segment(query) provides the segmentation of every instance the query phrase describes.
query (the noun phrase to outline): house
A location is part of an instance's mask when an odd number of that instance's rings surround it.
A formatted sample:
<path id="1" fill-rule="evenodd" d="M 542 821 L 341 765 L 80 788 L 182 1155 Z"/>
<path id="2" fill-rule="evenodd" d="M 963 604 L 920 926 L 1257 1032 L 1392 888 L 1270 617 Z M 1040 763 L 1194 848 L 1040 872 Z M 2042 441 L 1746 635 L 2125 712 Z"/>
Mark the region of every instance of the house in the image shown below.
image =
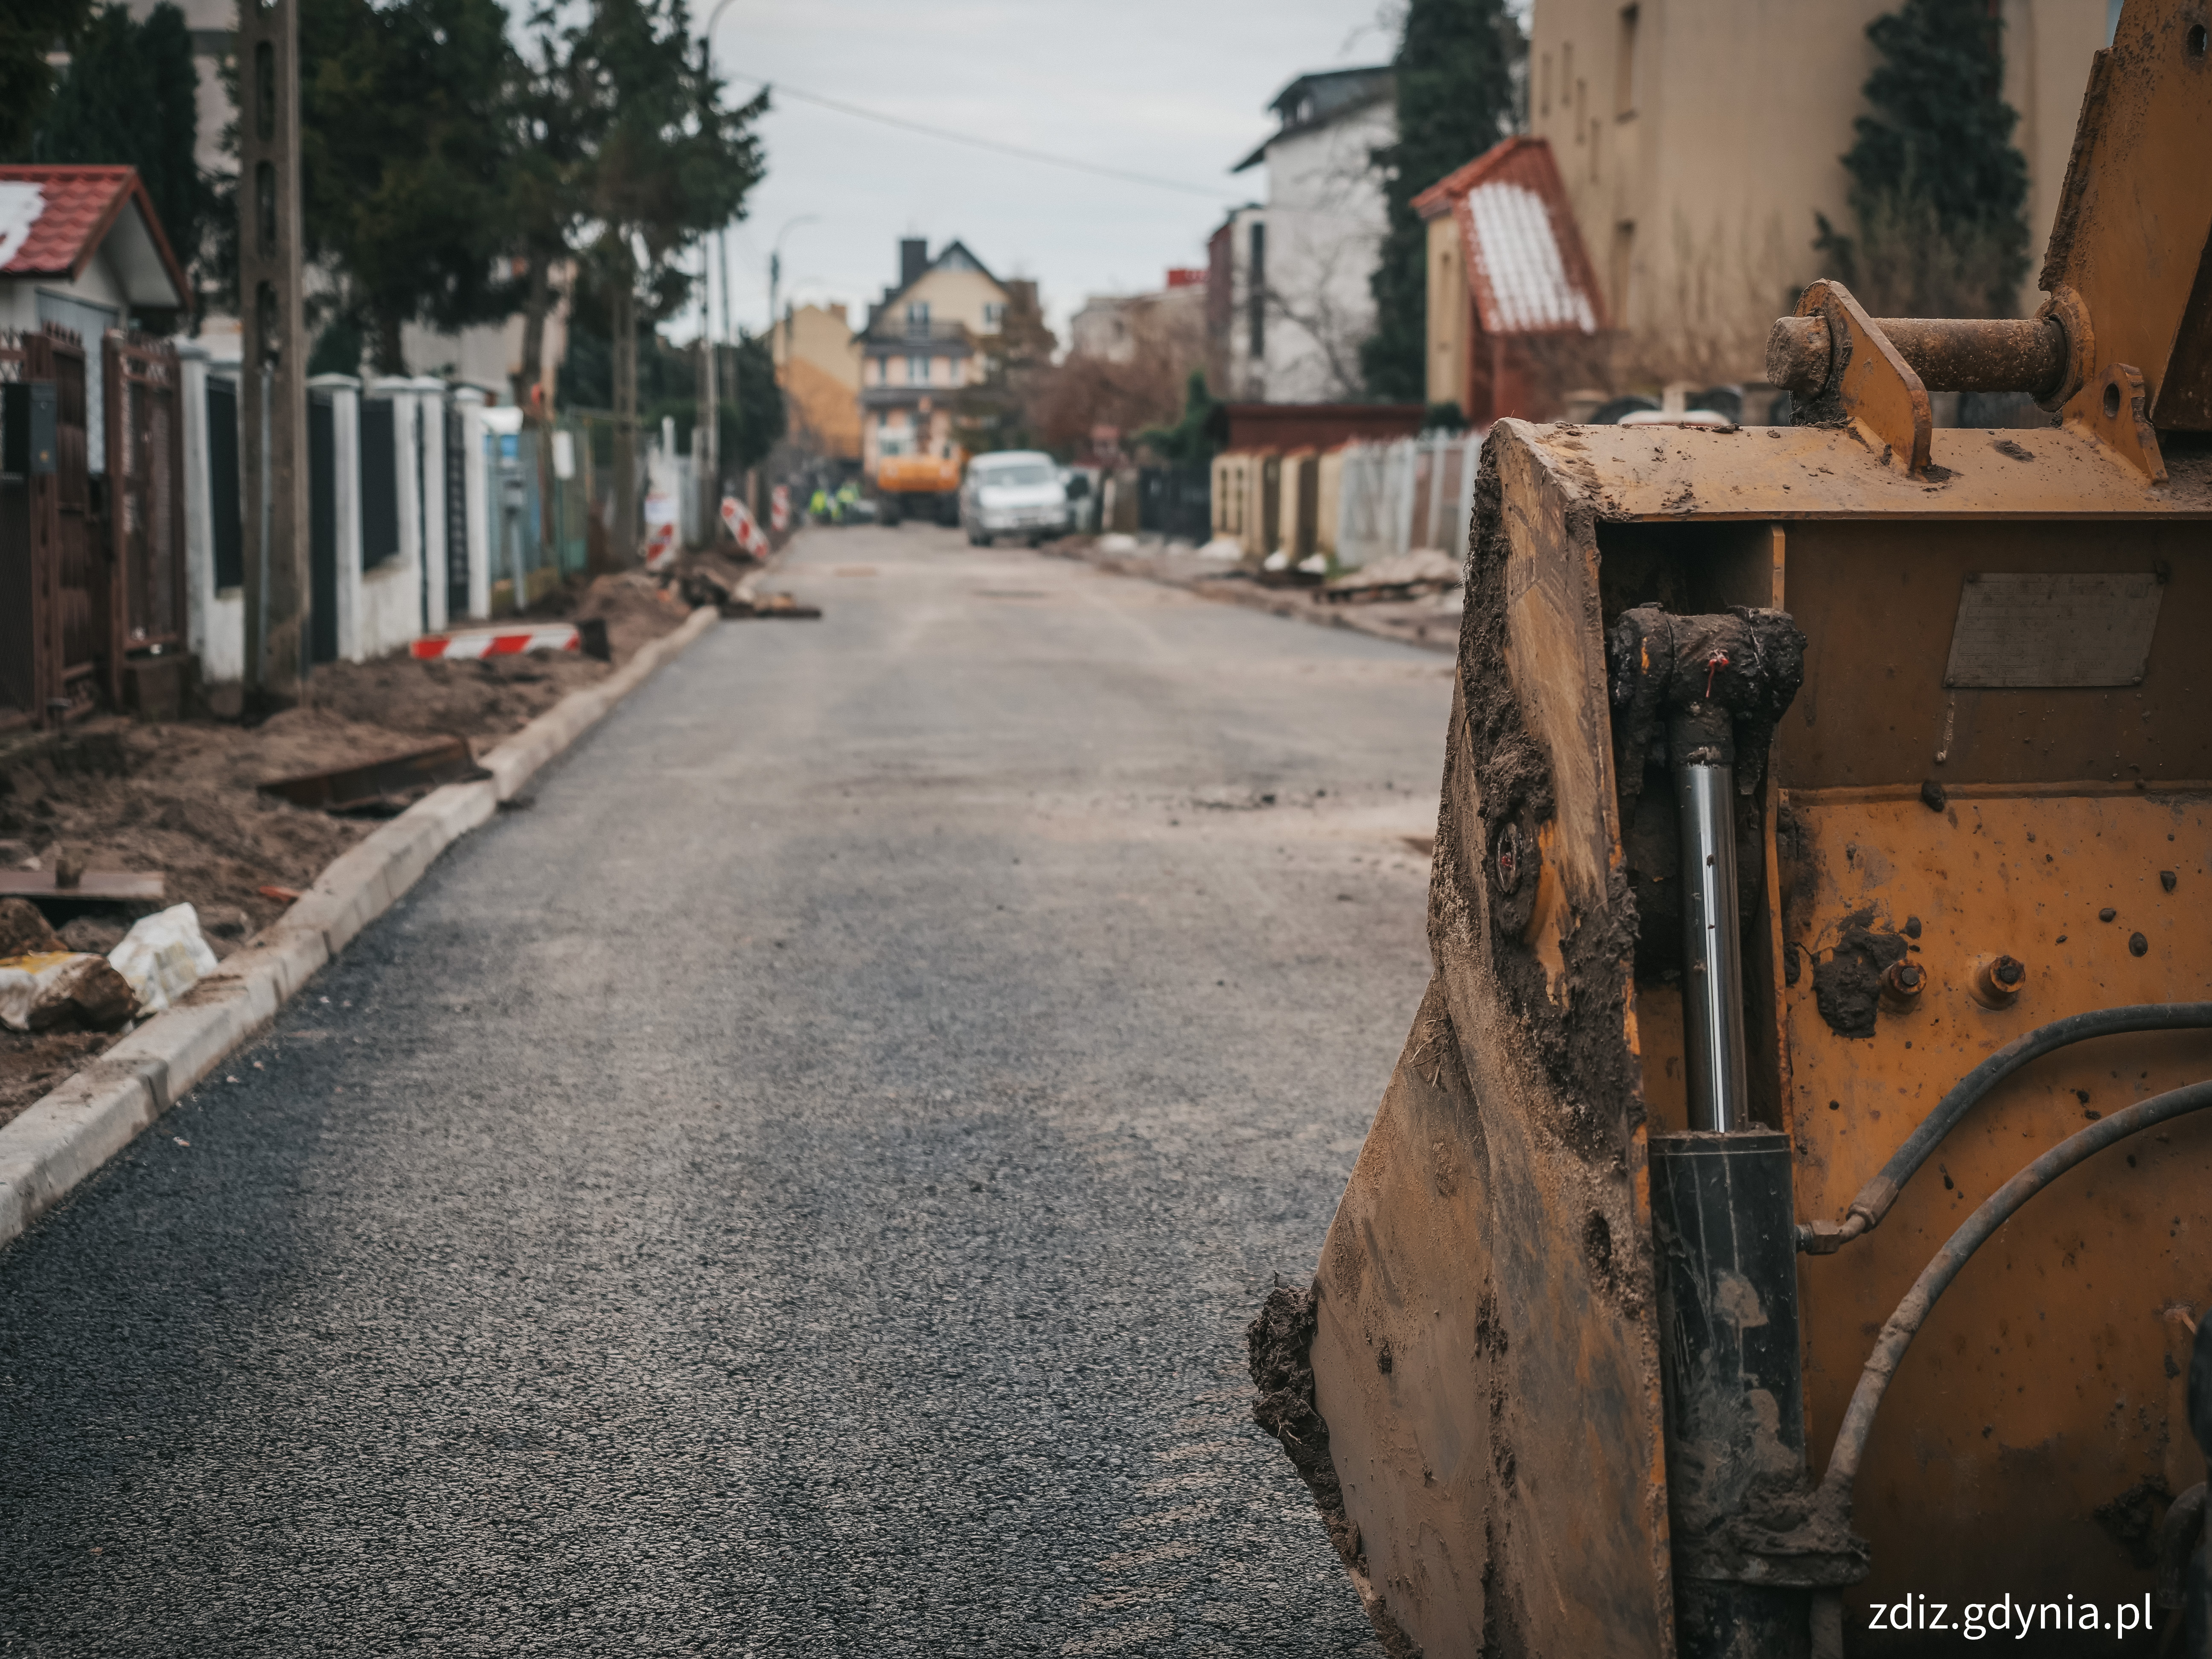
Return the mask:
<path id="1" fill-rule="evenodd" d="M 1070 319 L 1070 352 L 1127 364 L 1150 352 L 1162 351 L 1195 365 L 1202 361 L 1206 341 L 1208 271 L 1203 267 L 1169 268 L 1163 288 L 1154 292 L 1122 295 L 1091 295 Z"/>
<path id="2" fill-rule="evenodd" d="M 103 334 L 149 314 L 166 324 L 183 315 L 190 306 L 190 286 L 135 169 L 126 166 L 0 165 L 0 330 L 31 331 L 51 321 L 77 332 L 84 343 L 88 471 L 105 471 Z"/>
<path id="3" fill-rule="evenodd" d="M 1618 363 L 1628 380 L 1758 381 L 1768 331 L 1805 283 L 1825 273 L 1814 246 L 1816 211 L 1847 228 L 1849 179 L 1839 161 L 1865 109 L 1863 88 L 1878 58 L 1864 31 L 1896 0 L 1856 0 L 1820 7 L 1736 0 L 1536 0 L 1530 25 L 1530 131 L 1550 141 L 1581 232 L 1595 260 L 1609 313 L 1623 336 Z M 2028 161 L 2032 273 L 2055 215 L 2092 54 L 2107 43 L 2119 9 L 2114 0 L 1990 0 L 2003 25 L 2004 98 L 2021 117 L 2013 139 Z"/>
<path id="4" fill-rule="evenodd" d="M 908 238 L 899 244 L 900 278 L 871 309 L 861 338 L 862 372 L 858 399 L 863 472 L 872 479 L 881 457 L 904 454 L 953 455 L 950 399 L 965 386 L 981 383 L 988 371 L 978 341 L 999 334 L 1006 317 L 1010 289 L 957 240 L 948 242 L 933 260 L 923 239 Z"/>
<path id="5" fill-rule="evenodd" d="M 858 461 L 861 453 L 861 423 L 859 395 L 862 382 L 861 349 L 843 305 L 810 305 L 789 307 L 771 331 L 769 343 L 778 384 L 784 392 L 791 441 L 826 459 Z"/>
<path id="6" fill-rule="evenodd" d="M 80 711 L 95 698 L 152 715 L 173 714 L 180 702 L 190 618 L 184 595 L 185 553 L 180 437 L 188 418 L 175 347 L 153 335 L 187 312 L 190 289 L 140 177 L 131 167 L 49 165 L 0 167 L 0 371 L 21 402 L 9 420 L 26 417 L 12 476 L 0 474 L 0 726 L 49 721 L 58 710 Z"/>
<path id="7" fill-rule="evenodd" d="M 1606 307 L 1549 144 L 1542 138 L 1510 137 L 1415 197 L 1413 206 L 1426 224 L 1427 301 L 1426 402 L 1455 404 L 1477 428 L 1506 415 L 1547 420 L 1560 413 L 1565 388 L 1589 380 L 1608 322 Z"/>
<path id="8" fill-rule="evenodd" d="M 1209 240 L 1208 312 L 1224 397 L 1244 401 L 1324 402 L 1356 398 L 1364 392 L 1358 348 L 1373 329 L 1373 304 L 1369 283 L 1388 225 L 1383 182 L 1371 155 L 1395 140 L 1395 76 L 1387 66 L 1306 74 L 1290 82 L 1271 104 L 1279 128 L 1232 169 L 1239 173 L 1266 164 L 1267 200 L 1234 210 Z"/>

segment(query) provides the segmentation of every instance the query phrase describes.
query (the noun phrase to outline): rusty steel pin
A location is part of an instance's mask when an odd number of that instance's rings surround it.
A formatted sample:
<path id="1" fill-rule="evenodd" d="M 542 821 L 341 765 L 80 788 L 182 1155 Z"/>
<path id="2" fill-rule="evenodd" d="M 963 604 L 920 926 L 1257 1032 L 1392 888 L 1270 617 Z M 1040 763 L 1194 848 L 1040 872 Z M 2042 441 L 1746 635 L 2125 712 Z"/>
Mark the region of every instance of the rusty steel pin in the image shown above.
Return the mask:
<path id="1" fill-rule="evenodd" d="M 2016 998 L 2024 987 L 2027 975 L 2025 965 L 2010 955 L 2000 955 L 1985 963 L 1978 977 L 1978 989 L 1984 1001 L 1994 1006 L 2007 1005 Z"/>
<path id="2" fill-rule="evenodd" d="M 1901 960 L 1891 964 L 1884 972 L 1882 977 L 1881 1001 L 1893 1012 L 1902 1012 L 1915 1006 L 1926 988 L 1929 975 L 1920 965 L 1909 960 Z"/>

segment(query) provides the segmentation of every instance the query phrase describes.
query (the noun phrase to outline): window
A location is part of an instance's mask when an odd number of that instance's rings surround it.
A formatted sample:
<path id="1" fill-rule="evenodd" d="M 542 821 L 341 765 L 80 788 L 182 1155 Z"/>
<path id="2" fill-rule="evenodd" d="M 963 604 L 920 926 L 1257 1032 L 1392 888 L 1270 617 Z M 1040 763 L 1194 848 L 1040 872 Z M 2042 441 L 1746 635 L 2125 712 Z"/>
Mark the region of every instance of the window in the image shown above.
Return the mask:
<path id="1" fill-rule="evenodd" d="M 1264 358 L 1266 278 L 1266 223 L 1256 220 L 1250 225 L 1249 240 L 1248 297 L 1249 355 L 1256 359 Z"/>
<path id="2" fill-rule="evenodd" d="M 908 358 L 908 379 L 909 384 L 924 385 L 929 383 L 929 358 L 917 356 Z"/>
<path id="3" fill-rule="evenodd" d="M 1548 116 L 1551 106 L 1552 58 L 1549 52 L 1541 55 L 1540 77 L 1539 115 Z"/>
<path id="4" fill-rule="evenodd" d="M 1003 465 L 978 471 L 976 482 L 980 487 L 1036 486 L 1048 484 L 1054 482 L 1057 475 L 1052 467 L 1035 462 Z"/>
<path id="5" fill-rule="evenodd" d="M 987 302 L 983 307 L 983 319 L 986 330 L 997 331 L 1002 326 L 1006 306 L 1000 302 Z"/>
<path id="6" fill-rule="evenodd" d="M 1623 221 L 1616 223 L 1613 238 L 1609 273 L 1613 325 L 1617 328 L 1626 328 L 1630 301 L 1629 287 L 1632 275 L 1636 226 L 1633 222 Z"/>
<path id="7" fill-rule="evenodd" d="M 1620 10 L 1615 66 L 1615 118 L 1626 118 L 1636 114 L 1636 60 L 1639 15 L 1639 6 L 1631 3 Z"/>
<path id="8" fill-rule="evenodd" d="M 906 329 L 908 334 L 926 336 L 930 331 L 930 307 L 927 301 L 910 301 L 905 307 Z"/>

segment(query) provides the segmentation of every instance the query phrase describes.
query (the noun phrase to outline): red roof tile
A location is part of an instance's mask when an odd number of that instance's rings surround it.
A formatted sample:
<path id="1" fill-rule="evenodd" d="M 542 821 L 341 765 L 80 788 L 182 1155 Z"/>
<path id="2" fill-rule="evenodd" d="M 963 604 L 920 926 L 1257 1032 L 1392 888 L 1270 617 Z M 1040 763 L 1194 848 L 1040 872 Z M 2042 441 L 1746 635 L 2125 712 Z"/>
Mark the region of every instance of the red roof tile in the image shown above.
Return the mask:
<path id="1" fill-rule="evenodd" d="M 188 296 L 191 290 L 136 169 L 127 166 L 0 166 L 0 182 L 37 185 L 44 204 L 19 247 L 0 269 L 0 276 L 78 277 L 121 216 L 135 204 L 179 296 Z"/>
<path id="2" fill-rule="evenodd" d="M 1462 231 L 1469 287 L 1484 331 L 1501 334 L 1603 331 L 1608 325 L 1606 307 L 1548 142 L 1540 137 L 1510 137 L 1418 195 L 1412 204 L 1425 221 L 1450 212 Z"/>

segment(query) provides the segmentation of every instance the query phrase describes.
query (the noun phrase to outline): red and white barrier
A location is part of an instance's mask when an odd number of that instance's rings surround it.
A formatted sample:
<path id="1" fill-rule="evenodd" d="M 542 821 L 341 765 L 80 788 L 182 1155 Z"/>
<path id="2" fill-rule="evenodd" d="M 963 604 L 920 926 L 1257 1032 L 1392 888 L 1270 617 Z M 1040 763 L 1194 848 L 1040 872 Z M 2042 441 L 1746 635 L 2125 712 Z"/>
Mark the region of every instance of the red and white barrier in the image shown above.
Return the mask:
<path id="1" fill-rule="evenodd" d="M 580 632 L 574 623 L 556 623 L 504 629 L 467 630 L 449 635 L 422 637 L 413 641 L 410 653 L 416 659 L 468 659 L 544 650 L 580 651 L 581 644 Z"/>
<path id="2" fill-rule="evenodd" d="M 734 497 L 726 496 L 720 506 L 721 519 L 740 550 L 754 559 L 765 560 L 770 550 L 769 540 L 744 504 Z"/>
<path id="3" fill-rule="evenodd" d="M 776 484 L 771 489 L 771 524 L 775 532 L 780 534 L 789 529 L 791 520 L 790 492 L 787 485 Z"/>

